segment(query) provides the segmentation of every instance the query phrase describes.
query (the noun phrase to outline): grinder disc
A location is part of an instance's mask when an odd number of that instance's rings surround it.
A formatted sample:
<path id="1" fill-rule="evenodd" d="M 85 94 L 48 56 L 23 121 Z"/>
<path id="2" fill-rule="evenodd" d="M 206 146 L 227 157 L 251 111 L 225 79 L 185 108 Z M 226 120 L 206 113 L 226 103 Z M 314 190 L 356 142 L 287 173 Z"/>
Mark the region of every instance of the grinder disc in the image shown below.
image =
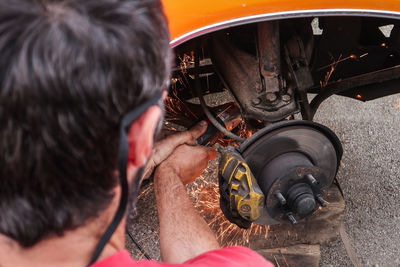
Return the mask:
<path id="1" fill-rule="evenodd" d="M 332 184 L 333 180 L 336 175 L 342 155 L 342 147 L 338 138 L 331 130 L 324 126 L 314 122 L 293 120 L 277 123 L 262 129 L 255 134 L 241 145 L 238 149 L 249 166 L 265 195 L 266 202 L 265 207 L 260 218 L 254 223 L 261 224 L 277 224 L 288 220 L 285 216 L 289 211 L 281 207 L 273 194 L 280 190 L 287 191 L 295 184 L 301 187 L 300 183 L 304 183 L 302 177 L 308 173 L 312 174 L 316 177 L 318 185 L 313 190 L 321 194 Z M 298 219 L 307 216 L 313 212 L 316 208 L 307 214 L 297 215 Z M 300 178 L 299 173 L 304 171 Z M 305 158 L 299 161 L 299 157 Z M 298 174 L 299 177 L 292 178 Z"/>

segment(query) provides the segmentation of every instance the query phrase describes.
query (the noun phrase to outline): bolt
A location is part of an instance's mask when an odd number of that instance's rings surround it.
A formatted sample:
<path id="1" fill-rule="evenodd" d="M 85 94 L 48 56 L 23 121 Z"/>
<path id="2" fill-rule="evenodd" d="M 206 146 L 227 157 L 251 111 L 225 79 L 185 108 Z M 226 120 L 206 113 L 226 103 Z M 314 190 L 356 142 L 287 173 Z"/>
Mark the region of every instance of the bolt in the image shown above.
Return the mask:
<path id="1" fill-rule="evenodd" d="M 326 207 L 327 205 L 327 204 L 320 194 L 316 195 L 316 198 L 318 202 L 319 202 L 322 207 Z"/>
<path id="2" fill-rule="evenodd" d="M 297 224 L 297 220 L 296 220 L 291 212 L 287 213 L 286 215 L 288 219 L 292 224 L 292 225 L 296 225 Z"/>
<path id="3" fill-rule="evenodd" d="M 289 102 L 291 100 L 291 96 L 287 94 L 283 95 L 281 97 L 284 102 Z"/>
<path id="4" fill-rule="evenodd" d="M 266 96 L 267 101 L 272 102 L 274 102 L 277 98 L 276 94 L 274 93 L 267 93 Z"/>
<path id="5" fill-rule="evenodd" d="M 241 211 L 246 213 L 250 211 L 251 209 L 249 205 L 246 204 L 242 206 L 241 207 L 240 209 Z"/>
<path id="6" fill-rule="evenodd" d="M 275 195 L 278 200 L 282 206 L 286 204 L 287 202 L 285 198 L 281 193 L 281 191 L 280 193 L 279 191 L 275 193 Z"/>
<path id="7" fill-rule="evenodd" d="M 307 174 L 306 177 L 307 181 L 311 184 L 313 185 L 317 185 L 318 183 L 318 182 L 314 177 L 312 174 Z"/>
<path id="8" fill-rule="evenodd" d="M 261 103 L 261 99 L 259 98 L 254 99 L 252 101 L 253 105 L 259 105 Z"/>

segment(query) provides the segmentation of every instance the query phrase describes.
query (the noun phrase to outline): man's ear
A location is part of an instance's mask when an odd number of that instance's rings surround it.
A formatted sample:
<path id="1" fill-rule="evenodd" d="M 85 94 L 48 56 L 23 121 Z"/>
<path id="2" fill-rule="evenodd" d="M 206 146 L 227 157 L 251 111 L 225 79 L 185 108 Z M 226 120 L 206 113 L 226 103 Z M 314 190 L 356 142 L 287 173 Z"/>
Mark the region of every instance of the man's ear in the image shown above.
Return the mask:
<path id="1" fill-rule="evenodd" d="M 156 106 L 152 106 L 144 113 L 132 124 L 128 133 L 129 151 L 129 161 L 128 165 L 132 165 L 135 167 L 140 167 L 144 165 L 151 152 L 153 145 L 153 140 L 156 129 L 161 116 L 161 111 L 160 107 Z"/>

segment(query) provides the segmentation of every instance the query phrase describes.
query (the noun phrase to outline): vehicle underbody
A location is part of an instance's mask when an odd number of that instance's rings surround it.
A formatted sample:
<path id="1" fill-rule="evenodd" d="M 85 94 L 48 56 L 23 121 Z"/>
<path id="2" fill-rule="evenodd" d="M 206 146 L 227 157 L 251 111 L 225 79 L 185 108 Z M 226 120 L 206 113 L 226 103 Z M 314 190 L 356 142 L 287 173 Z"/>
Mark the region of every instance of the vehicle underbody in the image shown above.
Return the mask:
<path id="1" fill-rule="evenodd" d="M 297 221 L 310 215 L 321 206 L 327 206 L 323 198 L 327 189 L 333 182 L 340 163 L 342 148 L 339 140 L 334 133 L 323 126 L 312 121 L 321 104 L 332 95 L 341 95 L 361 101 L 371 100 L 400 92 L 400 25 L 396 19 L 350 16 L 295 18 L 258 22 L 219 30 L 196 38 L 175 47 L 176 64 L 171 81 L 170 95 L 166 101 L 167 121 L 189 128 L 197 121 L 206 117 L 203 113 L 210 109 L 215 118 L 233 104 L 240 110 L 241 122 L 231 129 L 234 138 L 225 138 L 220 134 L 209 140 L 209 144 L 234 145 L 237 152 L 248 165 L 257 182 L 249 183 L 249 177 L 235 176 L 229 179 L 220 179 L 220 190 L 226 190 L 226 201 L 223 211 L 231 221 L 242 227 L 248 227 L 249 223 L 272 224 Z M 263 193 L 262 201 L 244 206 L 229 199 L 251 199 L 249 192 L 254 189 Z M 198 104 L 216 94 L 223 95 L 223 100 L 216 106 Z M 241 210 L 258 210 L 258 218 L 245 216 Z M 234 184 L 240 185 L 238 189 L 232 190 Z"/>

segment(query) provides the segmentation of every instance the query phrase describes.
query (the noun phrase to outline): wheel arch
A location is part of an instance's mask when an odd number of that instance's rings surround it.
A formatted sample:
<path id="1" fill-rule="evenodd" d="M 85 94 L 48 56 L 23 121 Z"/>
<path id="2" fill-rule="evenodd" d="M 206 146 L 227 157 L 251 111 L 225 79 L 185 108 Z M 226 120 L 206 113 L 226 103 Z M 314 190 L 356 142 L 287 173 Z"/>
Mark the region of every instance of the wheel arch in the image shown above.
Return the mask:
<path id="1" fill-rule="evenodd" d="M 257 0 L 240 1 L 236 0 L 220 0 L 216 1 L 206 0 L 202 1 L 180 0 L 163 0 L 164 9 L 169 22 L 169 27 L 171 34 L 171 39 L 170 43 L 173 48 L 185 42 L 197 37 L 226 28 L 264 21 L 282 19 L 306 17 L 337 16 L 356 16 L 379 17 L 395 19 L 400 19 L 400 1 L 396 0 L 386 0 L 382 1 L 366 0 L 354 0 L 348 1 L 344 0 L 325 2 L 317 2 L 310 0 L 305 1 Z"/>

